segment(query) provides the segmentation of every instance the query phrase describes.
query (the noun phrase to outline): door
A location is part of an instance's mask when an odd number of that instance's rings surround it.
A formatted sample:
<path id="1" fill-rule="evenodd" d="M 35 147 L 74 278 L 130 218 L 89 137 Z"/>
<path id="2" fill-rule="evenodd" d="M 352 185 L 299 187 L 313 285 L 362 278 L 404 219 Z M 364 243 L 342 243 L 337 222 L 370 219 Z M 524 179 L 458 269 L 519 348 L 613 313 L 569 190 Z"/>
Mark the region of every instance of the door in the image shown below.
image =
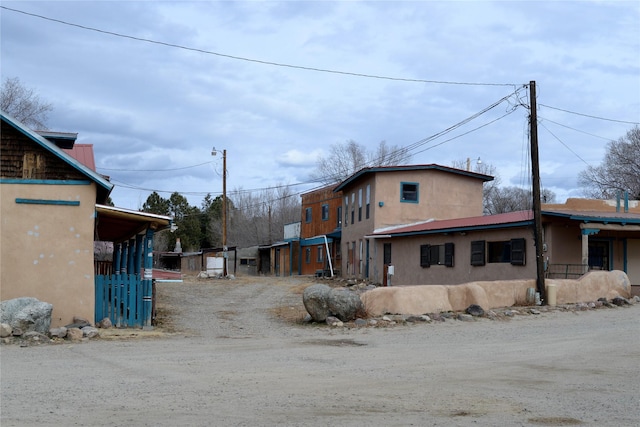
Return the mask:
<path id="1" fill-rule="evenodd" d="M 391 266 L 391 243 L 384 243 L 383 248 L 383 286 L 388 286 L 388 268 L 390 264 Z"/>

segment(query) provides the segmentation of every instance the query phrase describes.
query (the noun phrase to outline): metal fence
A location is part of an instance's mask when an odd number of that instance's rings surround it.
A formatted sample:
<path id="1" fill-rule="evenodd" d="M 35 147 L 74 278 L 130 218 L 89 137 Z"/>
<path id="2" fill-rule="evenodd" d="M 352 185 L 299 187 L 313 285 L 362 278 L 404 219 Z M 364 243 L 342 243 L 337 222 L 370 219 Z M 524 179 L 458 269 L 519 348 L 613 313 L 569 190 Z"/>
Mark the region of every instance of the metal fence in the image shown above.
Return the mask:
<path id="1" fill-rule="evenodd" d="M 583 275 L 589 271 L 589 266 L 585 264 L 549 264 L 546 273 L 545 277 L 553 279 L 576 279 Z"/>

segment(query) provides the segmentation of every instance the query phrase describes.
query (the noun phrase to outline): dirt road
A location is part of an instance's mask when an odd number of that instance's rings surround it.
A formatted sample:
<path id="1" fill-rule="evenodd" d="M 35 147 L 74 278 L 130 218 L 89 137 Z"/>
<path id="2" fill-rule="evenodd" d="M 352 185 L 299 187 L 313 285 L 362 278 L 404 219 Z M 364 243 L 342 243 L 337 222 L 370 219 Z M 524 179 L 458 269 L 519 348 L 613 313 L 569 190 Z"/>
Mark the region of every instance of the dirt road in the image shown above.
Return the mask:
<path id="1" fill-rule="evenodd" d="M 640 381 L 637 370 L 640 359 L 640 305 L 584 311 L 543 313 L 538 316 L 517 316 L 508 321 L 481 320 L 474 322 L 448 321 L 383 327 L 337 328 L 299 323 L 303 310 L 301 292 L 306 283 L 303 279 L 217 280 L 157 285 L 162 326 L 153 337 L 25 347 L 7 345 L 0 347 L 1 426 L 174 426 L 178 425 L 201 426 L 409 426 L 541 426 L 582 425 L 636 426 L 640 417 Z"/>

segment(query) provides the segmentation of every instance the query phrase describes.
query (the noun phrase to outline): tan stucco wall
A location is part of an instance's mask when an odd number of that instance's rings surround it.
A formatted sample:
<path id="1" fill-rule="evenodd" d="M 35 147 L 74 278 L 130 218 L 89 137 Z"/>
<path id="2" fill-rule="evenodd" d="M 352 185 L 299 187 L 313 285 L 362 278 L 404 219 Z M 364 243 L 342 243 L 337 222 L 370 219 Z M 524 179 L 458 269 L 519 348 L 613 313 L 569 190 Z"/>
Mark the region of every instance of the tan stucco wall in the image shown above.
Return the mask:
<path id="1" fill-rule="evenodd" d="M 472 304 L 480 305 L 485 310 L 501 307 L 506 307 L 525 304 L 527 288 L 535 288 L 535 280 L 514 280 L 510 281 L 497 281 L 475 282 L 459 285 L 410 286 L 404 287 L 380 287 L 366 292 L 360 296 L 369 316 L 379 316 L 385 314 L 411 314 L 415 315 L 448 311 L 462 311 Z M 602 297 L 609 299 L 619 296 L 627 298 L 631 297 L 631 286 L 627 275 L 621 271 L 593 271 L 577 280 L 558 280 L 546 279 L 545 285 L 555 284 L 557 291 L 557 304 L 565 304 L 594 301 Z"/>
<path id="2" fill-rule="evenodd" d="M 372 239 L 372 245 L 376 249 L 371 251 L 371 280 L 376 283 L 383 283 L 383 251 L 382 247 L 384 243 L 391 243 L 392 261 L 395 271 L 392 281 L 395 285 L 406 286 L 410 285 L 453 284 L 459 284 L 477 280 L 527 279 L 536 277 L 535 249 L 533 236 L 530 229 L 520 228 L 510 228 L 506 229 L 471 231 L 463 235 L 459 233 L 451 233 L 447 235 L 439 234 L 420 236 Z M 515 266 L 508 263 L 487 263 L 483 266 L 471 266 L 471 242 L 475 240 L 484 240 L 488 242 L 506 241 L 515 238 L 526 238 L 526 266 Z M 433 265 L 427 269 L 420 266 L 420 245 L 426 244 L 435 245 L 441 245 L 446 243 L 454 243 L 454 267 L 447 267 L 443 265 Z"/>
<path id="3" fill-rule="evenodd" d="M 32 297 L 53 304 L 52 327 L 70 324 L 76 315 L 93 322 L 95 301 L 93 253 L 94 225 L 96 189 L 94 183 L 81 185 L 0 184 L 0 191 L 0 241 L 0 299 L 5 300 L 20 297 Z M 81 201 L 79 206 L 17 204 L 15 198 L 75 201 Z"/>
<path id="4" fill-rule="evenodd" d="M 343 211 L 344 209 L 344 195 L 349 197 L 348 223 L 342 225 L 342 259 L 341 268 L 343 276 L 350 277 L 352 269 L 346 266 L 351 263 L 347 255 L 352 243 L 356 242 L 355 275 L 364 278 L 367 272 L 359 272 L 357 267 L 366 265 L 366 260 L 357 258 L 360 239 L 378 229 L 394 225 L 406 224 L 431 219 L 447 219 L 482 215 L 483 204 L 482 199 L 483 182 L 478 179 L 435 170 L 426 171 L 404 171 L 379 173 L 363 178 L 353 185 L 343 190 Z M 404 203 L 400 201 L 400 182 L 419 182 L 419 203 Z M 358 220 L 358 190 L 363 189 L 363 204 L 366 203 L 366 185 L 371 185 L 371 197 L 370 218 L 366 219 L 364 207 L 361 221 Z M 369 277 L 375 276 L 377 271 L 381 271 L 381 267 L 375 265 L 373 252 L 377 250 L 381 263 L 382 257 L 382 250 L 374 248 L 373 241 L 370 245 L 370 258 Z M 351 206 L 352 194 L 355 194 L 355 221 L 351 224 Z"/>

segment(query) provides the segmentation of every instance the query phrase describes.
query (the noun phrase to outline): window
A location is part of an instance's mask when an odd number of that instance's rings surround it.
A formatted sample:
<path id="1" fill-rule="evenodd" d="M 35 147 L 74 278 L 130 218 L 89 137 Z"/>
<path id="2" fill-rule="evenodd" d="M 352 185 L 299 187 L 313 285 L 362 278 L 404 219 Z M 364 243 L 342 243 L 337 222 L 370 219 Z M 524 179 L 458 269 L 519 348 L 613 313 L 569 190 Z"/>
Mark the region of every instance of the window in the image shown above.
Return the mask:
<path id="1" fill-rule="evenodd" d="M 368 219 L 369 219 L 370 215 L 370 204 L 371 200 L 370 193 L 370 185 L 369 183 L 366 187 L 366 209 L 365 218 Z"/>
<path id="2" fill-rule="evenodd" d="M 323 204 L 321 208 L 321 212 L 322 218 L 323 221 L 327 221 L 329 218 L 329 205 L 327 204 Z"/>
<path id="3" fill-rule="evenodd" d="M 359 222 L 362 221 L 362 206 L 363 198 L 362 189 L 359 189 L 358 192 L 358 220 Z"/>
<path id="4" fill-rule="evenodd" d="M 442 245 L 420 245 L 420 263 L 421 267 L 429 267 L 432 265 L 444 265 L 448 267 L 453 267 L 454 263 L 454 243 L 446 243 Z"/>
<path id="5" fill-rule="evenodd" d="M 391 243 L 384 243 L 383 248 L 383 264 L 386 265 L 390 265 L 391 263 Z"/>
<path id="6" fill-rule="evenodd" d="M 485 240 L 479 241 L 471 241 L 471 266 L 485 266 Z"/>
<path id="7" fill-rule="evenodd" d="M 318 246 L 317 247 L 317 257 L 316 261 L 319 263 L 322 263 L 323 261 L 323 247 L 324 246 L 320 245 Z"/>
<path id="8" fill-rule="evenodd" d="M 418 183 L 414 183 L 402 182 L 401 185 L 401 202 L 418 203 L 418 187 L 419 187 Z"/>
<path id="9" fill-rule="evenodd" d="M 349 197 L 347 196 L 345 196 L 345 209 L 344 216 L 345 214 L 344 221 L 344 226 L 347 227 L 348 223 L 349 202 Z"/>
<path id="10" fill-rule="evenodd" d="M 311 256 L 311 249 L 312 248 L 309 247 L 305 248 L 305 262 L 306 264 L 310 264 Z"/>
<path id="11" fill-rule="evenodd" d="M 487 263 L 510 263 L 513 265 L 525 265 L 526 258 L 525 249 L 525 239 L 520 238 L 518 239 L 512 239 L 508 241 L 488 242 L 487 245 Z"/>
<path id="12" fill-rule="evenodd" d="M 312 220 L 312 208 L 306 208 L 305 211 L 305 221 L 306 223 L 310 223 Z"/>
<path id="13" fill-rule="evenodd" d="M 337 209 L 337 215 L 336 213 L 337 222 L 336 226 L 337 228 L 341 228 L 342 224 L 342 206 L 338 206 Z"/>
<path id="14" fill-rule="evenodd" d="M 351 202 L 351 224 L 354 224 L 355 212 L 355 193 L 352 193 Z"/>

